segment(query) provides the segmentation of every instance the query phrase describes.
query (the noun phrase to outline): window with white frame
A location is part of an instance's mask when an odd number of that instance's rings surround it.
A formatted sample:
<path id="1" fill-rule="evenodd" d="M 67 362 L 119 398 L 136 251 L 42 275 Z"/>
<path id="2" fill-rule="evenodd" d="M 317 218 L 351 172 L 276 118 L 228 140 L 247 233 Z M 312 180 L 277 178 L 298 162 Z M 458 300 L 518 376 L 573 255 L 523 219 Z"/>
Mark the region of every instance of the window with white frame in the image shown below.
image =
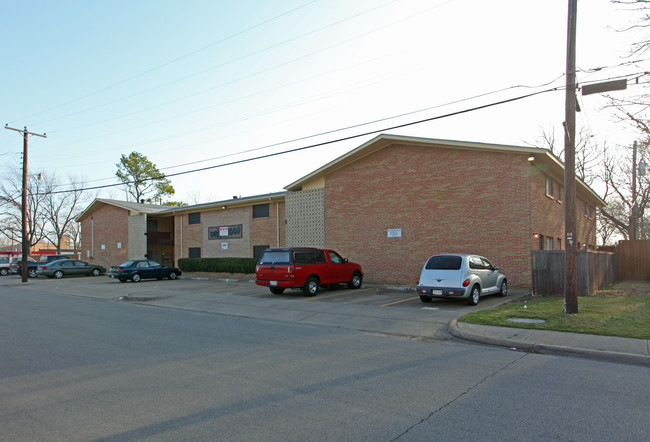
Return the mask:
<path id="1" fill-rule="evenodd" d="M 554 196 L 553 189 L 553 181 L 551 177 L 547 175 L 546 176 L 545 191 L 547 196 L 553 197 Z"/>

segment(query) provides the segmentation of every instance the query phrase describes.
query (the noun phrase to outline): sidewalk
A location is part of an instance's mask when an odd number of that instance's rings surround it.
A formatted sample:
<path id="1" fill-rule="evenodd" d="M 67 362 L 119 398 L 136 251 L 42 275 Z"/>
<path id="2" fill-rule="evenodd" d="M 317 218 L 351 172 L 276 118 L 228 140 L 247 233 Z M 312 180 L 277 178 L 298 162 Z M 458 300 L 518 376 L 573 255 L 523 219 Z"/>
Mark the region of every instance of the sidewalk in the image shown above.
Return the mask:
<path id="1" fill-rule="evenodd" d="M 583 357 L 646 365 L 650 366 L 650 341 L 648 340 L 551 331 L 480 325 L 460 322 L 455 319 L 449 323 L 449 333 L 458 338 L 481 343 L 506 347 L 518 351 L 547 354 L 570 354 Z"/>

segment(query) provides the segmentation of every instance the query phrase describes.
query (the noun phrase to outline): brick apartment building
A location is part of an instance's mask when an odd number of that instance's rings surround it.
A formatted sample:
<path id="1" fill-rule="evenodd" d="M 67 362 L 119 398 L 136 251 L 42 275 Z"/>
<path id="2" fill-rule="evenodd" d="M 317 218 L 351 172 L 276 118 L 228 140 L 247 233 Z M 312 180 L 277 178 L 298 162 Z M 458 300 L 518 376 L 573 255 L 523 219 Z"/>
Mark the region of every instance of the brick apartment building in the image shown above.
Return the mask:
<path id="1" fill-rule="evenodd" d="M 97 199 L 79 217 L 82 227 L 82 251 L 86 257 L 106 266 L 145 255 L 172 264 L 182 257 L 203 256 L 257 256 L 267 246 L 312 246 L 333 248 L 363 266 L 366 282 L 415 284 L 424 261 L 433 254 L 448 252 L 465 252 L 485 255 L 506 274 L 514 287 L 531 287 L 531 249 L 564 249 L 563 164 L 546 149 L 387 135 L 380 135 L 289 185 L 284 192 L 178 208 Z M 580 248 L 596 248 L 596 208 L 604 206 L 604 201 L 582 181 L 577 180 L 578 243 Z"/>

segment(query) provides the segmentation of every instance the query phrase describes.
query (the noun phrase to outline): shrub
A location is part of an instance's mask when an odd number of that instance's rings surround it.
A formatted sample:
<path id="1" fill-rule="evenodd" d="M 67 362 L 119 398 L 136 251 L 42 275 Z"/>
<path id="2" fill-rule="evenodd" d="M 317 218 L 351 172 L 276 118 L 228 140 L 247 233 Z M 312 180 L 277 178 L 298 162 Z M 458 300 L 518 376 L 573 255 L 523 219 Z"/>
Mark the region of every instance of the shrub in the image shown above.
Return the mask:
<path id="1" fill-rule="evenodd" d="M 182 258 L 178 260 L 178 267 L 184 272 L 199 272 L 222 273 L 255 273 L 255 267 L 257 263 L 257 259 L 253 258 Z"/>

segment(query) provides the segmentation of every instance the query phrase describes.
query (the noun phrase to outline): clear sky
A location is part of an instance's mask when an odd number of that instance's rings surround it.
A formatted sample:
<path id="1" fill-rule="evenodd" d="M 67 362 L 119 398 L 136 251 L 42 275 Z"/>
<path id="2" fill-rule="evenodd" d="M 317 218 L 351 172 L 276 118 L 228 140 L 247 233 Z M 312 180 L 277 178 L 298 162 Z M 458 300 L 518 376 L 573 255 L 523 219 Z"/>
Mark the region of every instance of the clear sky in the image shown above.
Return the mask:
<path id="1" fill-rule="evenodd" d="M 384 0 L 172 1 L 150 0 L 5 2 L 0 19 L 2 42 L 0 123 L 48 135 L 30 138 L 29 173 L 54 174 L 64 183 L 70 176 L 83 177 L 90 187 L 116 183 L 115 172 L 120 156 L 135 151 L 144 154 L 165 173 L 170 174 L 237 161 L 375 131 L 401 135 L 520 145 L 534 144 L 543 130 L 554 130 L 561 143 L 565 91 L 560 90 L 457 116 L 395 129 L 388 128 L 565 85 L 567 0 Z M 285 186 L 377 135 L 373 134 L 274 157 L 172 177 L 176 201 L 197 203 L 282 191 Z M 578 82 L 585 83 L 648 71 L 648 62 L 641 56 L 627 58 L 630 42 L 640 37 L 632 32 L 616 32 L 636 20 L 634 14 L 606 0 L 581 0 L 578 5 Z M 632 143 L 635 134 L 603 111 L 604 98 L 597 96 L 581 97 L 577 126 L 586 128 L 596 141 L 623 147 Z M 21 135 L 3 128 L 0 132 L 0 161 L 20 166 Z M 103 189 L 99 196 L 126 199 L 121 187 Z"/>

